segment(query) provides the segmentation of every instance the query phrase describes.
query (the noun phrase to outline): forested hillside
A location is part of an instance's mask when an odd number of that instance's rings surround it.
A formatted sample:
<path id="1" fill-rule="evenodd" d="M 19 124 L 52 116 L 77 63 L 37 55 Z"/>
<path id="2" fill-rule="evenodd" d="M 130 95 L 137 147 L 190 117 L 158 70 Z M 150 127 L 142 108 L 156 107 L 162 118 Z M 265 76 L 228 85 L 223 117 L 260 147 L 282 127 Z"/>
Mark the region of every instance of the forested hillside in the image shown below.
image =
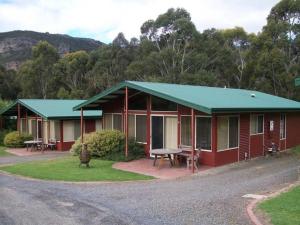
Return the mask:
<path id="1" fill-rule="evenodd" d="M 197 31 L 188 12 L 183 9 L 170 9 L 153 20 L 145 21 L 141 26 L 141 34 L 139 38 L 126 39 L 121 32 L 111 44 L 103 45 L 91 52 L 79 51 L 66 54 L 61 57 L 56 48 L 46 42 L 41 42 L 32 49 L 32 58 L 24 63 L 17 72 L 7 71 L 3 67 L 0 71 L 0 94 L 3 99 L 26 98 L 87 98 L 123 80 L 157 81 L 162 82 L 241 88 L 258 90 L 277 95 L 300 100 L 300 90 L 294 87 L 294 78 L 300 75 L 300 0 L 283 0 L 272 8 L 267 18 L 267 22 L 259 34 L 249 34 L 241 27 L 219 30 L 212 28 L 201 32 Z"/>
<path id="2" fill-rule="evenodd" d="M 21 31 L 20 30 L 16 31 L 6 32 L 0 33 L 0 64 L 4 65 L 8 69 L 17 69 L 23 62 L 31 57 L 31 48 L 35 45 L 40 41 L 47 41 L 56 48 L 60 55 L 67 53 L 76 51 L 81 50 L 90 51 L 95 49 L 102 45 L 101 41 L 96 41 L 92 39 L 71 37 L 72 36 L 57 34 L 43 33 L 31 31 Z"/>

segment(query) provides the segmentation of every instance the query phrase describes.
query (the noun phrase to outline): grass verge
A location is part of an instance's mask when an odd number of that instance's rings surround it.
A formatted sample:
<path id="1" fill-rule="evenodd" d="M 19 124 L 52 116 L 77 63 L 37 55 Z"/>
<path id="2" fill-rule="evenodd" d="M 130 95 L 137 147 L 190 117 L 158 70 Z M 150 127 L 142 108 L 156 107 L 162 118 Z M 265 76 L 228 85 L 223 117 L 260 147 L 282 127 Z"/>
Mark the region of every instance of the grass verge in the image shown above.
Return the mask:
<path id="1" fill-rule="evenodd" d="M 297 146 L 292 148 L 292 152 L 297 155 L 300 156 L 300 145 Z"/>
<path id="2" fill-rule="evenodd" d="M 7 156 L 13 155 L 5 151 L 6 147 L 2 146 L 0 146 L 0 157 Z"/>
<path id="3" fill-rule="evenodd" d="M 263 210 L 270 217 L 271 221 L 272 224 L 277 225 L 291 225 L 300 224 L 300 186 L 298 186 L 285 193 L 283 193 L 276 197 L 265 201 L 260 204 L 259 205 L 259 209 Z"/>
<path id="4" fill-rule="evenodd" d="M 16 165 L 0 167 L 0 170 L 7 171 L 7 172 L 24 176 L 41 179 L 50 180 L 73 181 L 119 181 L 142 180 L 146 180 L 153 179 L 153 177 L 130 172 L 123 171 L 112 168 L 114 161 L 109 161 L 94 159 L 91 160 L 89 169 L 84 166 L 79 167 L 79 161 L 78 157 L 71 157 L 73 156 L 51 160 L 47 160 L 35 162 L 16 164 Z"/>

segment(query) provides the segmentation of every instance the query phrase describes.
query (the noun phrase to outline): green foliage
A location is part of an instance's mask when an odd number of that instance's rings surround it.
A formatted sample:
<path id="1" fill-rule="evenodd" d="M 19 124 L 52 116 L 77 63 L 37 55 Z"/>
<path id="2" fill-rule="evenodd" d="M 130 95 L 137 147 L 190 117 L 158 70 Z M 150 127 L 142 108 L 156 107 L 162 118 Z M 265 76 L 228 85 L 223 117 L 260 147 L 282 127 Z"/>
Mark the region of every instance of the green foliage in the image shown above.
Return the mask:
<path id="1" fill-rule="evenodd" d="M 18 83 L 16 77 L 16 72 L 13 70 L 6 70 L 0 63 L 0 98 L 3 99 L 15 99 L 17 96 L 17 94 L 19 91 Z M 3 108 L 3 100 L 0 100 L 0 110 L 2 106 Z"/>
<path id="2" fill-rule="evenodd" d="M 103 131 L 93 132 L 85 135 L 84 138 L 84 143 L 87 144 L 87 149 L 91 152 L 92 156 L 103 158 L 104 157 L 111 153 L 115 152 L 119 152 L 119 148 L 121 148 L 122 144 L 124 141 L 124 134 L 119 131 L 113 130 L 106 130 L 108 131 Z M 79 138 L 72 147 L 72 152 L 76 153 L 74 154 L 79 154 L 81 148 L 80 143 L 80 138 Z"/>
<path id="3" fill-rule="evenodd" d="M 7 147 L 23 147 L 25 146 L 24 142 L 28 140 L 32 140 L 33 139 L 32 135 L 26 134 L 21 134 L 17 131 L 14 131 L 7 134 L 6 135 L 4 139 L 4 145 Z"/>
<path id="4" fill-rule="evenodd" d="M 4 139 L 6 135 L 11 131 L 9 130 L 4 129 L 0 130 L 0 146 L 4 145 Z"/>
<path id="5" fill-rule="evenodd" d="M 300 145 L 297 146 L 292 148 L 292 152 L 297 155 L 300 156 Z"/>
<path id="6" fill-rule="evenodd" d="M 129 139 L 128 148 L 129 154 L 126 159 L 124 151 L 125 141 L 125 137 L 123 133 L 119 131 L 115 130 L 107 130 L 105 131 L 101 131 L 90 133 L 84 135 L 84 143 L 87 144 L 87 149 L 91 152 L 92 156 L 104 159 L 115 161 L 127 161 L 140 158 L 145 156 L 143 145 L 136 143 L 134 139 Z M 80 138 L 76 140 L 71 149 L 71 151 L 74 155 L 78 155 L 80 152 L 82 147 Z"/>
<path id="7" fill-rule="evenodd" d="M 27 61 L 23 64 L 18 72 L 19 79 L 22 90 L 22 96 L 29 96 L 32 98 L 47 98 L 51 97 L 53 90 L 56 90 L 56 83 L 54 78 L 53 80 L 54 72 L 54 64 L 59 60 L 59 55 L 56 49 L 46 41 L 42 41 L 32 48 L 32 59 Z"/>
<path id="8" fill-rule="evenodd" d="M 141 158 L 145 157 L 144 145 L 136 142 L 134 139 L 129 139 L 128 144 L 128 154 L 127 158 L 125 155 L 125 150 L 124 140 L 122 143 L 120 147 L 116 149 L 118 151 L 113 151 L 105 156 L 104 159 L 108 160 L 117 161 L 130 161 Z"/>

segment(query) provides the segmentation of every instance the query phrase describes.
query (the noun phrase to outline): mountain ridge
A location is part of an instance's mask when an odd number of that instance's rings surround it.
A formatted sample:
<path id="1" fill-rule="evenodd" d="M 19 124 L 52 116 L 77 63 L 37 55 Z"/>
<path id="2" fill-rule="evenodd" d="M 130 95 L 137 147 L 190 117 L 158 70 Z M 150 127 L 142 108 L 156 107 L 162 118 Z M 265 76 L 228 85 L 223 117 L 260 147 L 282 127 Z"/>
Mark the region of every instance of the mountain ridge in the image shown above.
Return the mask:
<path id="1" fill-rule="evenodd" d="M 17 70 L 22 63 L 31 57 L 31 48 L 35 45 L 40 41 L 46 41 L 53 45 L 58 51 L 60 55 L 75 51 L 84 50 L 89 52 L 105 44 L 104 43 L 90 38 L 75 37 L 65 34 L 52 34 L 48 32 L 43 33 L 34 31 L 24 30 L 13 30 L 15 31 L 1 32 L 0 35 L 0 65 L 2 65 L 7 69 L 12 69 Z"/>

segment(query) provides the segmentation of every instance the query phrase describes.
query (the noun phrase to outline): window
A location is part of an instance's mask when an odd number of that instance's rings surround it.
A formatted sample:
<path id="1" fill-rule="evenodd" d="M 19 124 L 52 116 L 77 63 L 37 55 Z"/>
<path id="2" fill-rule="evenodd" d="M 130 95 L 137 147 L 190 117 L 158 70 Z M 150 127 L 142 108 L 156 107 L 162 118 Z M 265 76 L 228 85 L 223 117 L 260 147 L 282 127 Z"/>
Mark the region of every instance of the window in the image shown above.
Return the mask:
<path id="1" fill-rule="evenodd" d="M 104 124 L 104 129 L 107 130 L 116 130 L 123 131 L 122 128 L 122 115 L 120 114 L 114 114 L 110 113 L 108 114 L 104 114 L 103 118 Z"/>
<path id="2" fill-rule="evenodd" d="M 181 145 L 187 146 L 191 146 L 191 116 L 181 116 Z"/>
<path id="3" fill-rule="evenodd" d="M 74 121 L 63 121 L 63 137 L 64 141 L 72 141 L 76 140 L 74 138 Z"/>
<path id="4" fill-rule="evenodd" d="M 81 135 L 81 126 L 80 121 L 74 121 L 74 140 L 77 140 Z"/>
<path id="5" fill-rule="evenodd" d="M 250 118 L 250 128 L 251 134 L 262 134 L 264 129 L 263 130 L 264 119 L 263 115 L 251 115 Z"/>
<path id="6" fill-rule="evenodd" d="M 104 129 L 107 130 L 112 130 L 112 114 L 104 114 L 103 119 L 104 125 Z"/>
<path id="7" fill-rule="evenodd" d="M 50 139 L 60 140 L 60 121 L 50 121 Z"/>
<path id="8" fill-rule="evenodd" d="M 21 123 L 19 124 L 21 124 L 21 128 L 19 129 L 21 129 L 21 133 L 26 133 L 27 131 L 27 125 L 26 127 L 27 123 L 26 125 L 26 119 L 21 119 Z"/>
<path id="9" fill-rule="evenodd" d="M 238 137 L 239 133 L 238 128 L 239 130 L 239 124 L 238 117 L 229 117 L 229 148 L 233 148 L 238 146 Z"/>
<path id="10" fill-rule="evenodd" d="M 128 117 L 128 136 L 132 138 L 135 138 L 137 142 L 145 143 L 146 141 L 146 134 L 147 116 L 145 115 L 139 115 L 129 114 Z"/>
<path id="11" fill-rule="evenodd" d="M 177 104 L 173 102 L 167 100 L 152 96 L 151 103 L 152 101 L 152 110 L 155 111 L 177 111 Z"/>
<path id="12" fill-rule="evenodd" d="M 137 95 L 132 97 L 128 102 L 128 106 L 129 110 L 146 110 L 147 108 L 147 97 L 144 95 L 139 94 Z"/>
<path id="13" fill-rule="evenodd" d="M 131 138 L 135 138 L 135 128 L 136 130 L 135 125 L 135 115 L 133 114 L 129 114 L 128 117 L 128 136 Z"/>
<path id="14" fill-rule="evenodd" d="M 116 130 L 122 131 L 122 115 L 120 114 L 113 114 L 113 129 Z"/>
<path id="15" fill-rule="evenodd" d="M 286 137 L 286 116 L 285 114 L 281 114 L 280 117 L 280 139 L 285 139 Z"/>
<path id="16" fill-rule="evenodd" d="M 217 149 L 219 150 L 223 150 L 238 147 L 239 143 L 238 139 L 239 137 L 239 118 L 235 116 L 233 117 L 234 116 L 230 117 L 218 117 L 217 126 Z"/>
<path id="17" fill-rule="evenodd" d="M 95 124 L 96 131 L 101 131 L 102 129 L 102 121 L 101 120 L 97 120 L 96 119 Z"/>
<path id="18" fill-rule="evenodd" d="M 146 132 L 147 120 L 147 116 L 145 115 L 136 115 L 136 141 L 139 142 L 145 143 L 146 141 Z"/>
<path id="19" fill-rule="evenodd" d="M 199 149 L 211 150 L 211 118 L 209 117 L 197 117 L 196 120 L 196 148 Z"/>
<path id="20" fill-rule="evenodd" d="M 37 138 L 37 120 L 31 120 L 31 133 L 33 137 L 33 138 Z"/>
<path id="21" fill-rule="evenodd" d="M 218 117 L 217 124 L 217 140 L 218 138 L 217 149 L 219 150 L 223 149 L 227 149 L 228 147 L 228 117 Z"/>

